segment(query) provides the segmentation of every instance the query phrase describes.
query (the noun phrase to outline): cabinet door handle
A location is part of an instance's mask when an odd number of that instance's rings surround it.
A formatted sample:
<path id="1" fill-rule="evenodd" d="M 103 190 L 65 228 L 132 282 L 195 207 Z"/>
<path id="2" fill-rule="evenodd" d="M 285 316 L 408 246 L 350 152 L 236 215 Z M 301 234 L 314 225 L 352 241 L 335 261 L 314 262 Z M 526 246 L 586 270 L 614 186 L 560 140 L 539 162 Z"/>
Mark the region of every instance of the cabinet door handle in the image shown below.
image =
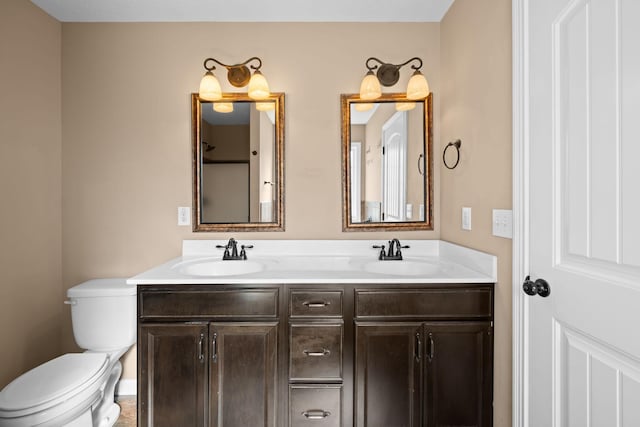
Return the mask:
<path id="1" fill-rule="evenodd" d="M 212 360 L 215 362 L 217 362 L 218 355 L 217 354 L 217 333 L 215 333 L 213 334 L 212 343 Z"/>
<path id="2" fill-rule="evenodd" d="M 415 337 L 415 350 L 416 348 L 415 356 L 416 362 L 420 363 L 422 351 L 421 347 L 422 345 L 419 332 L 416 332 Z"/>
<path id="3" fill-rule="evenodd" d="M 326 418 L 332 414 L 328 411 L 322 410 L 307 410 L 303 412 L 302 411 L 302 415 L 311 420 L 320 420 Z"/>
<path id="4" fill-rule="evenodd" d="M 320 351 L 303 350 L 303 352 L 306 356 L 315 357 L 321 357 L 330 355 L 330 350 L 324 348 Z"/>
<path id="5" fill-rule="evenodd" d="M 435 351 L 435 344 L 432 333 L 429 333 L 428 337 L 429 339 L 429 348 L 428 361 L 430 362 L 433 360 Z"/>
<path id="6" fill-rule="evenodd" d="M 306 301 L 302 303 L 309 308 L 320 308 L 325 307 L 330 305 L 330 302 L 328 301 Z"/>
<path id="7" fill-rule="evenodd" d="M 200 336 L 198 346 L 198 357 L 200 362 L 203 363 L 204 363 L 204 347 L 203 349 L 204 343 L 204 334 L 201 333 Z"/>

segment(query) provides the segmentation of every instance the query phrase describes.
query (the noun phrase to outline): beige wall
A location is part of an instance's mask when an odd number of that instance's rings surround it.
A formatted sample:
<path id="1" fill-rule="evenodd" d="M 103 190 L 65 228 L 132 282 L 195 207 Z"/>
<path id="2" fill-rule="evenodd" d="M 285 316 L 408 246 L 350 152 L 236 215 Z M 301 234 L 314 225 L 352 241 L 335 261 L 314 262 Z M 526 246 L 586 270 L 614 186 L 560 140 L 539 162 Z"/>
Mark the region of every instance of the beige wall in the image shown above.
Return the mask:
<path id="1" fill-rule="evenodd" d="M 61 25 L 30 2 L 22 0 L 1 0 L 0 5 L 0 192 L 1 200 L 0 223 L 0 389 L 21 373 L 59 354 L 63 304 L 61 266 Z"/>
<path id="2" fill-rule="evenodd" d="M 497 0 L 481 2 L 475 0 L 457 0 L 441 23 L 441 76 L 448 76 L 441 81 L 441 148 L 448 142 L 458 138 L 462 140 L 460 165 L 454 170 L 441 169 L 441 235 L 443 239 L 497 255 L 499 269 L 495 300 L 495 337 L 494 426 L 511 426 L 511 240 L 492 236 L 491 209 L 512 209 L 511 191 L 511 0 Z M 464 231 L 460 228 L 462 206 L 472 207 L 472 231 Z M 436 158 L 439 163 L 443 151 L 436 151 Z"/>
<path id="3" fill-rule="evenodd" d="M 435 94 L 436 141 L 439 105 L 440 25 L 423 23 L 397 24 L 257 23 L 162 23 L 134 24 L 64 23 L 62 40 L 63 84 L 63 280 L 65 289 L 88 278 L 130 276 L 179 255 L 183 238 L 294 239 L 439 238 L 438 217 L 435 231 L 391 233 L 342 233 L 341 206 L 340 93 L 356 93 L 366 70 L 363 62 L 371 55 L 396 63 L 418 55 L 425 61 L 423 70 Z M 285 91 L 285 233 L 191 233 L 189 228 L 177 226 L 177 206 L 191 206 L 191 130 L 190 93 L 196 91 L 203 73 L 202 62 L 208 55 L 228 63 L 259 55 L 263 61 L 263 71 L 273 91 Z M 75 348 L 67 315 L 64 349 Z M 135 378 L 133 354 L 128 355 L 124 377 Z M 402 91 L 411 73 L 409 69 L 390 91 Z M 231 91 L 230 85 L 222 80 L 223 90 Z"/>

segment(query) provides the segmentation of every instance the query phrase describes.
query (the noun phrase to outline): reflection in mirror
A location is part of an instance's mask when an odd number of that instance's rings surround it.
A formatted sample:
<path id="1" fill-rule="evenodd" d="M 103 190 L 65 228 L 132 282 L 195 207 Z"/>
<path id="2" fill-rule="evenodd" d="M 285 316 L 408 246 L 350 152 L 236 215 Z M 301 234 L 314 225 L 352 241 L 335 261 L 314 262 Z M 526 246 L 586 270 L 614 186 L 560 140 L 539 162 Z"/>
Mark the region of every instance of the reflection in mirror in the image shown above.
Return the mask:
<path id="1" fill-rule="evenodd" d="M 363 101 L 356 95 L 342 95 L 342 145 L 343 167 L 343 229 L 347 231 L 368 230 L 403 230 L 433 229 L 432 214 L 432 94 L 423 100 L 408 100 L 404 94 L 385 94 L 373 101 Z"/>
<path id="2" fill-rule="evenodd" d="M 272 93 L 269 99 L 256 102 L 245 94 L 227 93 L 221 101 L 209 102 L 201 101 L 197 94 L 192 94 L 193 146 L 194 157 L 193 162 L 194 179 L 193 186 L 194 220 L 193 231 L 284 231 L 283 202 L 284 93 Z"/>

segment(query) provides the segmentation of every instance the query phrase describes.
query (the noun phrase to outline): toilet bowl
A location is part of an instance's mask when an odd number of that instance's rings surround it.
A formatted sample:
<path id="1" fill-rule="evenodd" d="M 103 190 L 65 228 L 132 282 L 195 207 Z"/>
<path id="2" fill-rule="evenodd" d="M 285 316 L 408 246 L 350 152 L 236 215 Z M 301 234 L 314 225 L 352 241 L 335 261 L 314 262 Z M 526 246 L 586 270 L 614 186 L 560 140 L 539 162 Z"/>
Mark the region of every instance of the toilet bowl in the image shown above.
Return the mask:
<path id="1" fill-rule="evenodd" d="M 70 288 L 67 293 L 71 307 L 74 336 L 79 346 L 87 350 L 83 353 L 66 354 L 49 361 L 21 375 L 0 391 L 0 427 L 36 426 L 41 427 L 111 427 L 119 417 L 120 409 L 115 402 L 115 388 L 122 372 L 120 358 L 136 340 L 135 316 L 136 312 L 136 287 L 125 284 L 125 279 L 95 279 Z"/>

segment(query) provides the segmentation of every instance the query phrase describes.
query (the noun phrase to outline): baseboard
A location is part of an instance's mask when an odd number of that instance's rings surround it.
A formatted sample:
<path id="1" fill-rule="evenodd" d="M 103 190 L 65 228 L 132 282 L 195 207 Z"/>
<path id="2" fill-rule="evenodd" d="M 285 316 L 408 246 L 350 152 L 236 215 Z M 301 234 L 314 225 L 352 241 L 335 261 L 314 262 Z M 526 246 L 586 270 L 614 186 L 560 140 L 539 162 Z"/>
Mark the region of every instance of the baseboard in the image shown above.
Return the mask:
<path id="1" fill-rule="evenodd" d="M 136 396 L 137 392 L 137 380 L 133 379 L 121 379 L 118 383 L 115 392 L 116 396 Z"/>

